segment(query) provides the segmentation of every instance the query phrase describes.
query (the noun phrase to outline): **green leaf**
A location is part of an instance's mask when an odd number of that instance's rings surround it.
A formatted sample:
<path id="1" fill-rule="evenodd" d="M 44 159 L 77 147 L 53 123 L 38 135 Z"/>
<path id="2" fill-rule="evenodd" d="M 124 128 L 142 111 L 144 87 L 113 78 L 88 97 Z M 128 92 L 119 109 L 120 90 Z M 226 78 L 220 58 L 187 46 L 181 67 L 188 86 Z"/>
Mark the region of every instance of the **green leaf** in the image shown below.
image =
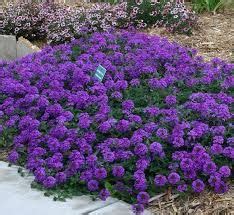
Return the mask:
<path id="1" fill-rule="evenodd" d="M 113 188 L 111 184 L 107 181 L 105 183 L 105 188 L 109 190 L 111 193 L 113 190 Z"/>

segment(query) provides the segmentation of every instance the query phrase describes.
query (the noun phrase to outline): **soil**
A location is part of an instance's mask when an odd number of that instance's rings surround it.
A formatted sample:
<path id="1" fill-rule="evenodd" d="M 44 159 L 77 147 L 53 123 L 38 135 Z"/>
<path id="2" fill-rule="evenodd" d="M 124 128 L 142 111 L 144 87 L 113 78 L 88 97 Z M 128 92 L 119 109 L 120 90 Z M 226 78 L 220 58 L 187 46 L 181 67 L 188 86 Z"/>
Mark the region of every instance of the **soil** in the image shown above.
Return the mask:
<path id="1" fill-rule="evenodd" d="M 147 30 L 146 32 L 152 35 L 157 35 L 168 38 L 170 41 L 174 41 L 188 47 L 197 49 L 199 54 L 204 56 L 205 60 L 210 60 L 211 58 L 218 57 L 222 59 L 227 60 L 234 63 L 234 9 L 230 9 L 223 12 L 224 13 L 216 14 L 215 15 L 206 13 L 199 16 L 198 27 L 197 29 L 193 30 L 193 35 L 189 36 L 178 34 L 171 34 L 163 28 L 153 28 Z"/>

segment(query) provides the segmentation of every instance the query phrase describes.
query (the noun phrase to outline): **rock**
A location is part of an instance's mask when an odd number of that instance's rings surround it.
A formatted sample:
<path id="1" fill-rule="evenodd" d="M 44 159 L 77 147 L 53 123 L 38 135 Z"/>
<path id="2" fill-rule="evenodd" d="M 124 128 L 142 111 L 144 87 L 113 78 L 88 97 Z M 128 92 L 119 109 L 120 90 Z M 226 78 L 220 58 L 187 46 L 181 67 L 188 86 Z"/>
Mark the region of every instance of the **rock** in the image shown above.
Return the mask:
<path id="1" fill-rule="evenodd" d="M 22 37 L 20 37 L 17 42 L 17 58 L 20 58 L 32 53 L 40 51 L 40 49 L 36 46 L 32 44 L 29 41 Z"/>
<path id="2" fill-rule="evenodd" d="M 16 38 L 15 36 L 7 35 L 0 35 L 0 60 L 12 60 L 16 58 Z"/>

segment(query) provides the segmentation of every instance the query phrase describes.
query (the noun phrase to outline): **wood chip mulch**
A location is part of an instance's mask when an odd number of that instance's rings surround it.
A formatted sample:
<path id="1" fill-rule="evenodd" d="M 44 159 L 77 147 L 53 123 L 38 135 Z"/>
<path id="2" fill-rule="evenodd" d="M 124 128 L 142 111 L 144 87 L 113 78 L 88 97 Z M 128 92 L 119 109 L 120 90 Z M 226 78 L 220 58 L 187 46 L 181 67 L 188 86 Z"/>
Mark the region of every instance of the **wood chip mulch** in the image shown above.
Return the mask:
<path id="1" fill-rule="evenodd" d="M 7 160 L 9 149 L 1 148 L 0 149 L 0 161 L 7 161 Z"/>
<path id="2" fill-rule="evenodd" d="M 222 59 L 227 60 L 234 63 L 234 9 L 224 11 L 223 13 L 212 15 L 214 14 L 201 14 L 199 17 L 199 23 L 197 29 L 194 30 L 192 35 L 190 36 L 175 34 L 171 34 L 163 28 L 153 28 L 147 30 L 146 32 L 152 35 L 157 35 L 168 38 L 170 41 L 174 41 L 188 47 L 197 49 L 199 54 L 204 56 L 205 60 L 209 60 L 214 57 L 218 57 Z"/>
<path id="3" fill-rule="evenodd" d="M 168 194 L 161 194 L 153 198 L 152 202 L 150 202 L 148 209 L 150 211 L 155 215 L 175 215 L 173 214 L 180 215 L 229 215 L 234 214 L 234 188 L 232 184 L 228 193 L 222 194 L 216 194 L 212 191 L 205 191 L 199 195 L 188 195 L 185 197 L 180 197 L 178 194 L 169 196 L 168 198 Z"/>

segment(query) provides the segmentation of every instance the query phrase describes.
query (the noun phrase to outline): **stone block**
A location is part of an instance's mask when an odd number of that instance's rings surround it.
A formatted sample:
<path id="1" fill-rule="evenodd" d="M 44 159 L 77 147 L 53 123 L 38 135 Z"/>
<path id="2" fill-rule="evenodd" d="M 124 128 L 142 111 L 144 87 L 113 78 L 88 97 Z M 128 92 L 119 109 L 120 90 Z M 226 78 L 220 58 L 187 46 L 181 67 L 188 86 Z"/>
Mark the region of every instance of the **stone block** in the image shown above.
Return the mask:
<path id="1" fill-rule="evenodd" d="M 16 37 L 11 35 L 0 35 L 0 60 L 14 60 L 16 57 Z"/>
<path id="2" fill-rule="evenodd" d="M 20 37 L 17 42 L 17 51 L 16 49 L 17 54 L 17 58 L 20 58 L 32 53 L 40 51 L 40 49 L 36 46 L 31 43 L 31 42 L 26 39 L 22 37 Z"/>

